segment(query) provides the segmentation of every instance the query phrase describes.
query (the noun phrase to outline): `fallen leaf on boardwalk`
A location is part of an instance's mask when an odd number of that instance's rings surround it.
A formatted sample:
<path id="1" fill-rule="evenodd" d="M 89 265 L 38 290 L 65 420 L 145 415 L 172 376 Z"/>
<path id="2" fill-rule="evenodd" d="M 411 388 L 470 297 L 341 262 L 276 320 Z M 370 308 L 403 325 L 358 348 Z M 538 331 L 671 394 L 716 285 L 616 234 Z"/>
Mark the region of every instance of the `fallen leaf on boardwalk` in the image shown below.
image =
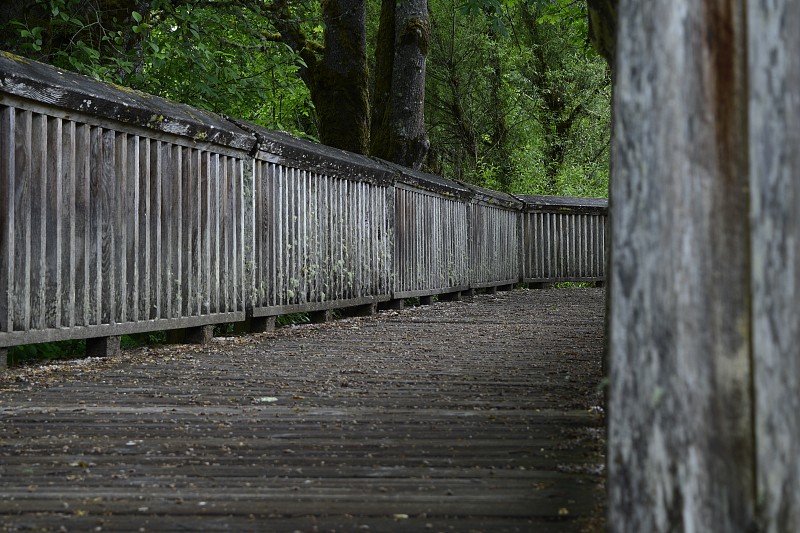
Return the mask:
<path id="1" fill-rule="evenodd" d="M 270 403 L 277 402 L 279 398 L 275 397 L 267 396 L 268 397 L 264 397 L 254 398 L 255 403 Z"/>
<path id="2" fill-rule="evenodd" d="M 409 518 L 409 514 L 399 513 L 398 514 L 394 514 L 393 517 L 396 520 L 404 520 Z"/>
<path id="3" fill-rule="evenodd" d="M 566 508 L 561 507 L 558 511 L 559 516 L 565 516 L 569 514 L 569 510 Z"/>

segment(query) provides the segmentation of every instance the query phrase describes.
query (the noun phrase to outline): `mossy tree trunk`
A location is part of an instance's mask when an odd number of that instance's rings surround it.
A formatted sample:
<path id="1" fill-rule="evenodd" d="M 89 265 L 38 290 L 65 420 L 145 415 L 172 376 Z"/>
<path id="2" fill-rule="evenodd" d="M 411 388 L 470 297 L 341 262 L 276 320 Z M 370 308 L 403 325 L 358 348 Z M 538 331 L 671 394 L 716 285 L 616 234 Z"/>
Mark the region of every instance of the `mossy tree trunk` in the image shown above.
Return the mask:
<path id="1" fill-rule="evenodd" d="M 325 40 L 323 56 L 313 74 L 311 95 L 317 114 L 320 141 L 324 144 L 366 155 L 369 145 L 369 112 L 368 73 L 366 47 L 366 0 L 323 0 L 322 13 L 325 26 Z"/>
<path id="2" fill-rule="evenodd" d="M 424 110 L 426 61 L 430 37 L 430 24 L 427 7 L 427 0 L 407 0 L 396 2 L 392 0 L 383 0 L 376 56 L 376 78 L 375 101 L 373 110 L 371 154 L 418 170 L 425 161 L 430 145 L 425 129 Z"/>
<path id="3" fill-rule="evenodd" d="M 369 118 L 368 73 L 366 50 L 366 0 L 324 0 L 321 5 L 323 21 L 325 25 L 324 46 L 309 40 L 300 28 L 299 21 L 292 15 L 288 0 L 277 0 L 269 9 L 272 21 L 279 34 L 265 36 L 270 39 L 286 43 L 299 54 L 305 64 L 298 73 L 308 88 L 315 107 L 319 140 L 324 144 L 366 155 L 369 145 Z"/>
<path id="4" fill-rule="evenodd" d="M 618 0 L 587 0 L 589 17 L 589 38 L 597 52 L 606 59 L 613 69 L 614 56 L 616 45 L 617 11 Z"/>

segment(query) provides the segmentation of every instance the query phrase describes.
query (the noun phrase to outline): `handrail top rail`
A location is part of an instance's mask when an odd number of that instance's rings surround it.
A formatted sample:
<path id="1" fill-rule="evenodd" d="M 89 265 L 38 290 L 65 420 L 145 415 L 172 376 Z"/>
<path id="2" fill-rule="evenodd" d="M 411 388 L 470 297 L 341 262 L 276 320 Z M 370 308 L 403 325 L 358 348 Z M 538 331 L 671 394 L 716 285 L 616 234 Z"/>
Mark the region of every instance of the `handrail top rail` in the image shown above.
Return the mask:
<path id="1" fill-rule="evenodd" d="M 139 91 L 104 82 L 0 50 L 0 103 L 4 93 L 119 122 L 192 139 L 199 143 L 209 143 L 250 152 L 254 143 L 253 137 L 219 115 L 168 100 Z"/>
<path id="2" fill-rule="evenodd" d="M 4 93 L 71 111 L 104 118 L 121 123 L 187 138 L 198 144 L 214 144 L 247 152 L 257 159 L 289 164 L 297 168 L 322 173 L 332 173 L 352 179 L 386 185 L 401 184 L 466 201 L 473 200 L 491 205 L 526 211 L 605 213 L 608 207 L 608 199 L 529 195 L 513 195 L 411 169 L 376 158 L 360 155 L 299 138 L 286 133 L 267 129 L 238 119 L 233 119 L 132 89 L 104 82 L 0 50 L 0 103 L 5 103 Z"/>
<path id="3" fill-rule="evenodd" d="M 256 141 L 252 155 L 258 160 L 288 164 L 296 168 L 322 174 L 346 175 L 349 179 L 365 181 L 388 185 L 394 181 L 393 171 L 380 161 L 366 156 L 303 139 L 288 133 L 269 129 L 238 119 L 228 118 L 232 123 L 253 135 Z"/>
<path id="4" fill-rule="evenodd" d="M 517 194 L 514 196 L 524 203 L 524 211 L 531 211 L 562 212 L 583 212 L 589 214 L 601 214 L 607 212 L 608 208 L 608 198 L 602 198 L 535 195 Z"/>
<path id="5" fill-rule="evenodd" d="M 520 210 L 524 208 L 524 203 L 513 195 L 506 193 L 478 186 L 478 185 L 464 183 L 472 192 L 476 200 L 488 204 L 507 208 L 511 209 Z"/>

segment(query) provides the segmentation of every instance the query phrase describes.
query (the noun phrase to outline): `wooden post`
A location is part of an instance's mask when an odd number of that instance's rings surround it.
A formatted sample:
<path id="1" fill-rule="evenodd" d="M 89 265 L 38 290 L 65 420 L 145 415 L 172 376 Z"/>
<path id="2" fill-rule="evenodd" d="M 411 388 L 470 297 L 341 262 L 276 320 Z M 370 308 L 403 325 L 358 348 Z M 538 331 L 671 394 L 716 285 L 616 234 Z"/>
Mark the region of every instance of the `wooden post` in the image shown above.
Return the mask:
<path id="1" fill-rule="evenodd" d="M 213 337 L 214 325 L 205 325 L 203 326 L 191 327 L 167 331 L 167 343 L 172 344 L 180 344 L 184 343 L 193 344 L 204 344 L 210 342 Z"/>
<path id="2" fill-rule="evenodd" d="M 121 336 L 107 336 L 109 337 L 92 338 L 86 339 L 86 348 L 85 353 L 87 357 L 105 357 L 117 355 L 121 353 Z"/>
<path id="3" fill-rule="evenodd" d="M 348 316 L 372 316 L 376 314 L 377 310 L 377 303 L 371 303 L 349 308 L 345 311 Z"/>
<path id="4" fill-rule="evenodd" d="M 473 289 L 466 289 L 468 290 L 461 291 L 461 294 L 462 298 L 473 298 L 475 294 L 475 290 Z"/>
<path id="5" fill-rule="evenodd" d="M 431 305 L 433 302 L 433 296 L 428 295 L 426 296 L 421 296 L 419 297 L 419 301 L 420 305 Z"/>
<path id="6" fill-rule="evenodd" d="M 378 304 L 378 310 L 398 310 L 404 308 L 404 299 L 393 299 L 388 301 Z"/>
<path id="7" fill-rule="evenodd" d="M 309 316 L 312 323 L 326 323 L 331 321 L 333 316 L 331 310 L 322 310 L 318 311 L 310 312 Z"/>
<path id="8" fill-rule="evenodd" d="M 747 2 L 750 71 L 749 156 L 751 207 L 752 328 L 753 389 L 755 396 L 756 482 L 760 529 L 767 532 L 800 531 L 800 355 L 800 284 L 800 217 L 800 74 L 800 60 L 797 55 L 800 44 L 800 4 L 795 0 L 751 1 Z"/>
<path id="9" fill-rule="evenodd" d="M 211 341 L 214 336 L 214 325 L 202 325 L 204 326 L 191 327 L 185 329 L 184 340 L 185 343 L 196 344 L 205 344 Z"/>
<path id="10" fill-rule="evenodd" d="M 8 368 L 8 349 L 6 348 L 0 348 L 0 371 L 4 370 Z"/>
<path id="11" fill-rule="evenodd" d="M 254 317 L 250 316 L 241 322 L 234 323 L 234 333 L 238 334 L 259 333 L 269 332 L 274 330 L 275 322 L 275 317 Z"/>
<path id="12" fill-rule="evenodd" d="M 264 317 L 252 317 L 249 319 L 250 325 L 250 333 L 262 333 L 271 332 L 275 330 L 276 316 L 266 316 Z"/>
<path id="13" fill-rule="evenodd" d="M 655 0 L 648 2 L 621 0 L 615 73 L 610 285 L 608 438 L 609 530 L 617 532 L 669 531 L 756 531 L 756 510 L 762 503 L 756 492 L 756 446 L 753 429 L 754 408 L 751 339 L 748 214 L 747 59 L 745 0 Z M 773 487 L 796 505 L 799 493 L 798 477 L 774 472 L 775 479 L 794 482 Z M 797 35 L 796 16 L 788 20 L 775 12 L 773 20 Z M 797 424 L 781 425 L 796 430 L 779 437 L 793 442 L 783 450 L 798 449 Z M 785 63 L 796 65 L 795 49 L 785 47 Z M 798 459 L 777 453 L 796 474 Z M 795 388 L 791 419 L 797 421 L 797 393 Z M 767 32 L 749 29 L 753 39 L 764 39 Z M 796 519 L 788 529 L 776 528 L 769 531 L 790 531 L 800 526 Z M 798 517 L 796 509 L 784 507 L 789 516 Z M 791 116 L 795 133 L 800 115 Z M 788 5 L 791 0 L 777 0 L 770 3 Z M 787 195 L 785 188 L 774 194 Z"/>
<path id="14" fill-rule="evenodd" d="M 445 293 L 438 295 L 439 301 L 446 301 L 455 302 L 461 300 L 461 292 L 453 292 L 451 293 Z"/>

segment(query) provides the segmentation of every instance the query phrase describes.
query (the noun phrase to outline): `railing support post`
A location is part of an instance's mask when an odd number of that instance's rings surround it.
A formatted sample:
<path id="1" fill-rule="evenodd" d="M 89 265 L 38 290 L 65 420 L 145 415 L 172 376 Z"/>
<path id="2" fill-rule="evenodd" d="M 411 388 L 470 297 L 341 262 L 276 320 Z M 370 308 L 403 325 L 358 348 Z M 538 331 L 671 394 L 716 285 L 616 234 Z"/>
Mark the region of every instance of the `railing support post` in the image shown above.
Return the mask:
<path id="1" fill-rule="evenodd" d="M 380 310 L 398 310 L 404 308 L 404 299 L 393 299 L 388 301 L 379 303 L 377 308 Z"/>
<path id="2" fill-rule="evenodd" d="M 109 337 L 92 338 L 86 339 L 86 357 L 105 357 L 117 355 L 121 353 L 121 336 L 107 336 Z"/>
<path id="3" fill-rule="evenodd" d="M 446 301 L 455 302 L 461 300 L 461 292 L 454 292 L 452 293 L 443 293 L 438 296 L 439 301 Z"/>
<path id="4" fill-rule="evenodd" d="M 206 325 L 202 326 L 185 328 L 185 342 L 193 344 L 205 344 L 211 341 L 214 336 L 214 325 Z"/>
<path id="5" fill-rule="evenodd" d="M 249 331 L 252 333 L 262 333 L 271 332 L 275 330 L 276 316 L 266 316 L 264 317 L 251 317 L 249 320 Z"/>
<path id="6" fill-rule="evenodd" d="M 275 317 L 254 317 L 250 316 L 245 321 L 234 324 L 234 332 L 239 334 L 256 333 L 262 333 L 272 331 L 274 330 L 275 321 Z"/>
<path id="7" fill-rule="evenodd" d="M 200 326 L 167 331 L 167 342 L 170 344 L 179 344 L 183 343 L 196 344 L 205 344 L 211 341 L 213 338 L 214 325 L 206 325 Z"/>
<path id="8" fill-rule="evenodd" d="M 0 348 L 0 371 L 4 370 L 8 368 L 8 349 L 6 348 Z"/>
<path id="9" fill-rule="evenodd" d="M 309 313 L 309 316 L 312 323 L 326 323 L 331 321 L 333 317 L 331 310 L 321 310 L 319 311 L 314 311 Z"/>

